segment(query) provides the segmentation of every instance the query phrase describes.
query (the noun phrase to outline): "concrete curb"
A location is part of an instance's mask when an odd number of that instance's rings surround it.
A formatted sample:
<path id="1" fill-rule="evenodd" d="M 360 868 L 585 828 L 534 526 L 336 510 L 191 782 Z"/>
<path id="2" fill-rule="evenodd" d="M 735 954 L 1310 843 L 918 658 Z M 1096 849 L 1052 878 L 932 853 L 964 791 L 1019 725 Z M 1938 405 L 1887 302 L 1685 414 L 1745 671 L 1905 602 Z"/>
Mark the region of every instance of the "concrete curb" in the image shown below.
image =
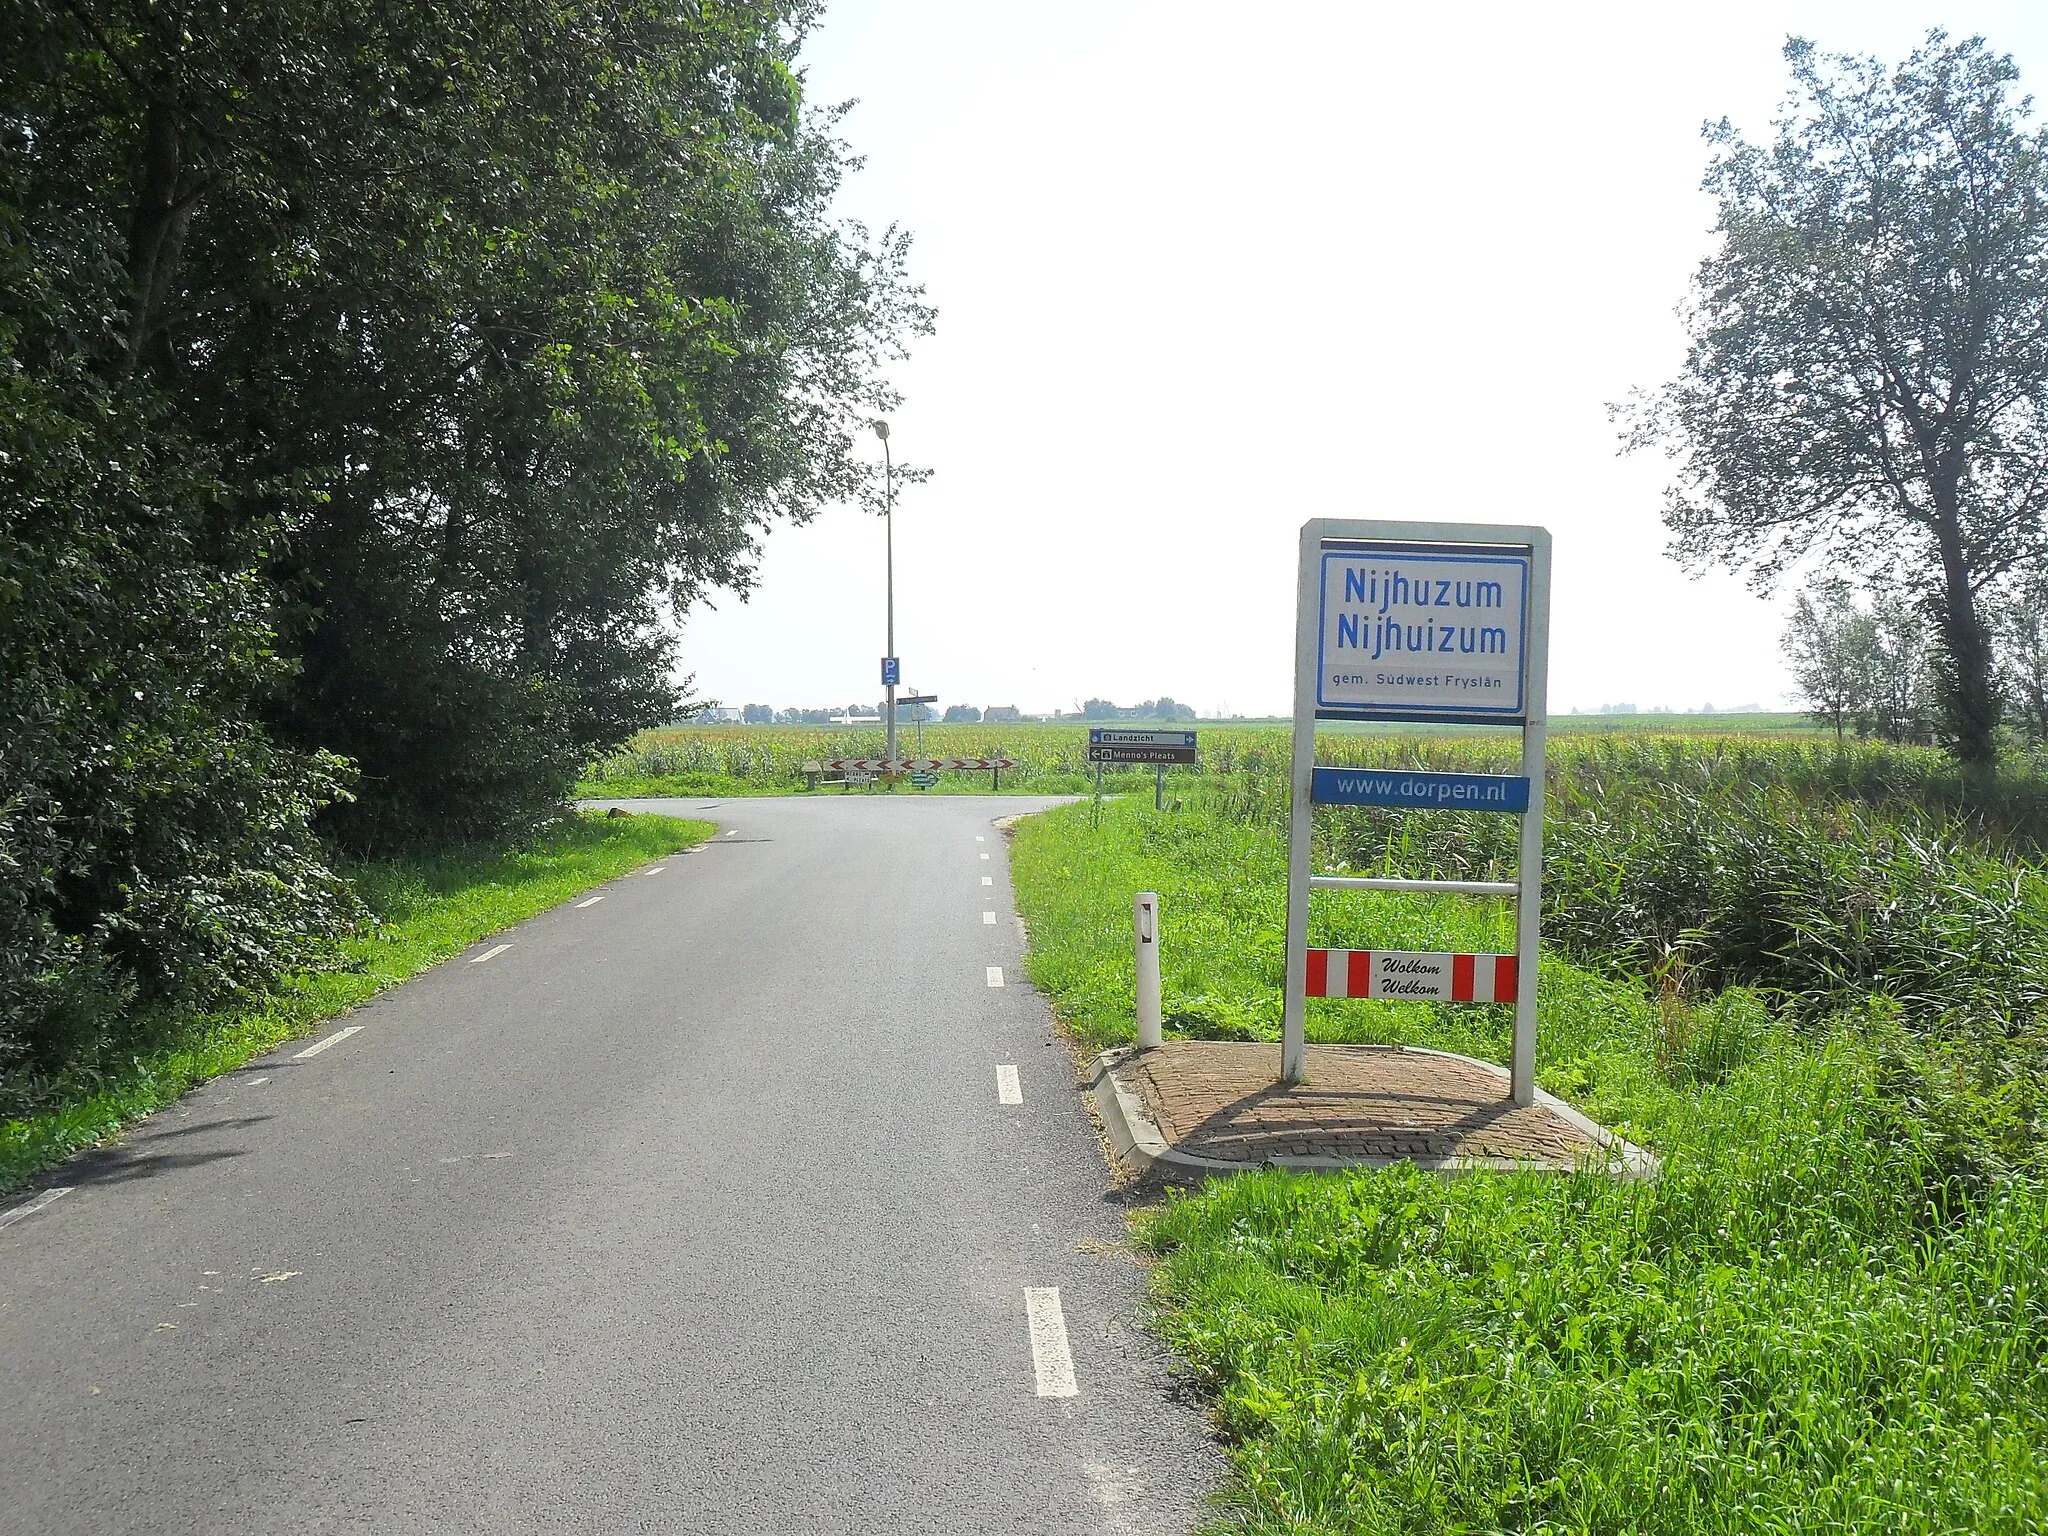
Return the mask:
<path id="1" fill-rule="evenodd" d="M 1432 1173 L 1455 1174 L 1471 1171 L 1514 1172 L 1524 1170 L 1558 1173 L 1599 1170 L 1621 1180 L 1656 1179 L 1662 1169 L 1658 1159 L 1598 1124 L 1564 1102 L 1539 1089 L 1537 1101 L 1581 1132 L 1603 1155 L 1572 1165 L 1541 1159 L 1520 1160 L 1492 1157 L 1420 1158 L 1369 1156 L 1352 1159 L 1290 1156 L 1270 1157 L 1260 1164 L 1207 1158 L 1180 1151 L 1167 1142 L 1138 1092 L 1121 1082 L 1115 1068 L 1140 1054 L 1135 1046 L 1107 1049 L 1092 1062 L 1090 1081 L 1099 1115 L 1116 1156 L 1135 1174 L 1174 1183 L 1199 1183 L 1218 1174 L 1237 1174 L 1269 1167 L 1306 1171 L 1386 1168 L 1406 1163 Z M 1406 1046 L 1408 1050 L 1473 1064 L 1502 1079 L 1510 1077 L 1507 1069 L 1455 1053 Z"/>

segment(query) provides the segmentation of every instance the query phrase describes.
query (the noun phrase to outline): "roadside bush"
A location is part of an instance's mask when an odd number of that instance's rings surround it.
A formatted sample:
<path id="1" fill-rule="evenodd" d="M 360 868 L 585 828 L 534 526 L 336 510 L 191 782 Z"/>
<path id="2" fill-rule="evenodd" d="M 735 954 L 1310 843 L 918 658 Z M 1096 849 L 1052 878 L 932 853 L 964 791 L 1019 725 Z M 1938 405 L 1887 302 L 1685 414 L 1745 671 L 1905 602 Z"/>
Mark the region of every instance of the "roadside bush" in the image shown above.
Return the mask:
<path id="1" fill-rule="evenodd" d="M 1895 998 L 1912 1027 L 2020 1032 L 2048 1006 L 2048 882 L 2030 861 L 2041 801 L 2038 780 L 2012 778 L 1990 811 L 1955 812 L 1952 771 L 1936 753 L 1874 747 L 1841 754 L 1797 742 L 1780 745 L 1600 740 L 1556 746 L 1547 780 L 1545 940 L 1580 963 L 1657 988 L 1679 984 L 1694 998 L 1735 986 L 1760 988 L 1816 1018 L 1870 992 Z M 1515 869 L 1517 827 L 1513 817 L 1338 807 L 1318 812 L 1318 857 L 1328 868 L 1503 879 Z M 1502 743 L 1484 739 L 1334 738 L 1326 757 L 1444 769 L 1499 771 L 1509 766 Z M 1225 816 L 1282 831 L 1288 802 L 1284 770 L 1263 769 L 1212 785 L 1206 801 Z"/>
<path id="2" fill-rule="evenodd" d="M 254 576 L 221 569 L 219 531 L 208 524 L 204 482 L 183 465 L 145 399 L 117 398 L 81 374 L 63 391 L 17 370 L 0 370 L 0 1119 L 35 1099 L 48 1076 L 116 1058 L 169 1011 L 210 1006 L 304 963 L 310 948 L 350 918 L 353 898 L 323 864 L 310 820 L 344 785 L 336 759 L 281 750 L 265 737 L 254 716 L 279 672 L 262 587 Z"/>

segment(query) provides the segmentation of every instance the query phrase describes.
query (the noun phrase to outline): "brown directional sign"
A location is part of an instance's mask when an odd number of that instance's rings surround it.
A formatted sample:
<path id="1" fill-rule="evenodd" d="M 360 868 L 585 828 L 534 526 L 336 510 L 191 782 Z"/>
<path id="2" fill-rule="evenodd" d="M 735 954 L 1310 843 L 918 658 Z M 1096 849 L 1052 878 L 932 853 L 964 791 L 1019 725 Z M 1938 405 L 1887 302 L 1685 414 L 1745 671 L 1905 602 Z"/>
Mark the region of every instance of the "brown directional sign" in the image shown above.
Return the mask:
<path id="1" fill-rule="evenodd" d="M 1190 730 L 1130 730 L 1114 728 L 1090 728 L 1086 760 L 1093 763 L 1176 766 L 1192 766 L 1198 762 L 1196 731 Z"/>

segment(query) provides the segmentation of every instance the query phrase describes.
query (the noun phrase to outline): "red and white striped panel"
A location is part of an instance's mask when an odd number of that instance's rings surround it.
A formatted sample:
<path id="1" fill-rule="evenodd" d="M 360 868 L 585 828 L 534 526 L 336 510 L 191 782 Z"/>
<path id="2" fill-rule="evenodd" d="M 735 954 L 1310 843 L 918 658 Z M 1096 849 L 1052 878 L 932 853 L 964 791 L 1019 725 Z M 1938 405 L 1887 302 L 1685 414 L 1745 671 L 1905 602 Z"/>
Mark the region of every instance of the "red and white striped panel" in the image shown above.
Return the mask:
<path id="1" fill-rule="evenodd" d="M 901 772 L 978 771 L 1015 768 L 1018 760 L 1002 757 L 955 757 L 951 758 L 904 758 L 890 759 L 838 758 L 826 760 L 823 765 L 829 771 Z"/>
<path id="2" fill-rule="evenodd" d="M 1331 998 L 1418 999 L 1470 1002 L 1510 1002 L 1517 998 L 1518 966 L 1515 955 L 1337 950 L 1310 948 L 1307 952 L 1306 996 Z"/>

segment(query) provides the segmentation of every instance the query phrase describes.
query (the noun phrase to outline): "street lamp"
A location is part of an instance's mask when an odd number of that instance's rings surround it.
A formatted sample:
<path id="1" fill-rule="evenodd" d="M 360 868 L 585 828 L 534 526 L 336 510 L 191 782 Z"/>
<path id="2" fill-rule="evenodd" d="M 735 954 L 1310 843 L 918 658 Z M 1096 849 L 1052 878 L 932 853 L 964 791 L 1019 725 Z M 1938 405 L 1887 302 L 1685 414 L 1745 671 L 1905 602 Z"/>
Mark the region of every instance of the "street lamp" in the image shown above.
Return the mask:
<path id="1" fill-rule="evenodd" d="M 872 426 L 885 451 L 885 550 L 886 638 L 885 657 L 893 659 L 896 655 L 893 632 L 893 468 L 889 445 L 890 429 L 886 420 L 876 419 Z M 885 679 L 886 705 L 886 735 L 885 758 L 892 761 L 897 757 L 895 686 L 893 679 Z"/>

